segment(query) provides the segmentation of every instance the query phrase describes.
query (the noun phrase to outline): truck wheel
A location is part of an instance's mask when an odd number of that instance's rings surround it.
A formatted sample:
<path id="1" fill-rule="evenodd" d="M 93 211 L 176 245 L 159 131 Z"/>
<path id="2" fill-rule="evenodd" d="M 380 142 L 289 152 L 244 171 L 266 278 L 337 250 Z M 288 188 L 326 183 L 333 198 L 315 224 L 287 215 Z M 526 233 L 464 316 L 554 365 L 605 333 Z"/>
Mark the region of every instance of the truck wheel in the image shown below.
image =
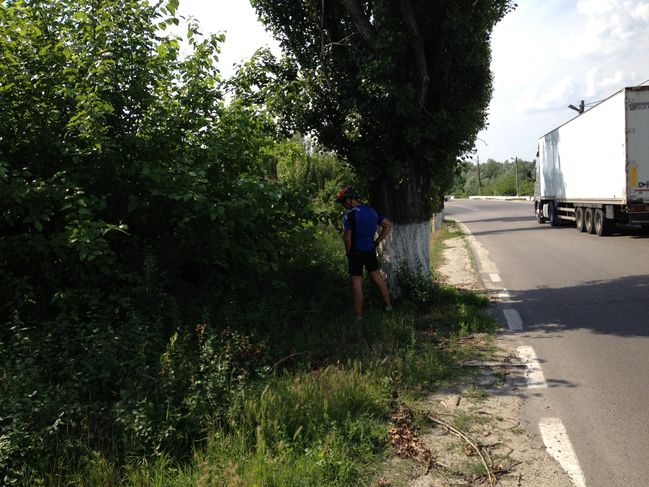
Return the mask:
<path id="1" fill-rule="evenodd" d="M 535 206 L 535 212 L 538 223 L 541 224 L 545 223 L 546 220 L 544 216 L 542 211 L 543 205 L 536 201 Z"/>
<path id="2" fill-rule="evenodd" d="M 557 212 L 554 201 L 550 201 L 548 204 L 548 210 L 549 222 L 551 226 L 556 227 L 560 225 L 560 220 L 558 217 Z"/>
<path id="3" fill-rule="evenodd" d="M 594 232 L 599 236 L 608 236 L 611 232 L 611 226 L 610 221 L 605 218 L 604 210 L 600 209 L 596 209 L 594 212 Z"/>
<path id="4" fill-rule="evenodd" d="M 576 229 L 580 232 L 584 232 L 586 231 L 584 219 L 584 210 L 582 207 L 578 207 L 575 211 L 575 219 Z"/>
<path id="5" fill-rule="evenodd" d="M 584 224 L 586 233 L 593 234 L 595 230 L 594 225 L 594 221 L 593 209 L 591 208 L 586 208 L 584 212 Z"/>

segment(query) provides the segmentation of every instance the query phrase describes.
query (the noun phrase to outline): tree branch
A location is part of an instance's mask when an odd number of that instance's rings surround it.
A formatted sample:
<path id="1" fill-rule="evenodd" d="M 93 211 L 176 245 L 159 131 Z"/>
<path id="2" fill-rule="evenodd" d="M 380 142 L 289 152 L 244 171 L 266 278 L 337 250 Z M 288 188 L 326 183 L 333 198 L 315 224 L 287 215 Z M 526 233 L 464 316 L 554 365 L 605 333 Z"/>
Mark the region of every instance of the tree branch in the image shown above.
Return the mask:
<path id="1" fill-rule="evenodd" d="M 400 8 L 402 16 L 410 35 L 411 43 L 414 53 L 416 65 L 420 80 L 420 98 L 419 103 L 423 108 L 427 101 L 430 78 L 427 65 L 426 56 L 423 39 L 420 32 L 416 18 L 413 11 L 411 0 L 399 0 Z"/>
<path id="2" fill-rule="evenodd" d="M 369 20 L 362 11 L 356 0 L 342 0 L 345 8 L 351 17 L 357 29 L 361 36 L 372 49 L 375 50 L 377 41 L 375 32 Z"/>
<path id="3" fill-rule="evenodd" d="M 430 414 L 425 415 L 434 422 L 441 425 L 446 429 L 455 435 L 465 440 L 478 454 L 485 469 L 486 475 L 490 486 L 495 486 L 498 481 L 490 466 L 493 463 L 485 449 L 485 453 L 489 459 L 489 463 L 485 458 L 480 447 L 465 434 L 448 423 Z"/>

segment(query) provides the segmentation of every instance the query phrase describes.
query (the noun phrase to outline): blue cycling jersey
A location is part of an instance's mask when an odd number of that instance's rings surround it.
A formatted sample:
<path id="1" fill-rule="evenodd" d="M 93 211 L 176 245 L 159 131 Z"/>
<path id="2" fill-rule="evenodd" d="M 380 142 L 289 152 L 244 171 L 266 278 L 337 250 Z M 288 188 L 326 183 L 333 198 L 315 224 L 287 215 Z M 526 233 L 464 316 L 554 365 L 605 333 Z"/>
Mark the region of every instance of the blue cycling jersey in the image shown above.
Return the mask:
<path id="1" fill-rule="evenodd" d="M 360 251 L 367 251 L 374 250 L 374 239 L 377 227 L 384 220 L 384 216 L 379 214 L 372 208 L 364 204 L 353 208 L 345 213 L 343 218 L 344 228 L 345 231 L 352 231 L 352 249 Z"/>

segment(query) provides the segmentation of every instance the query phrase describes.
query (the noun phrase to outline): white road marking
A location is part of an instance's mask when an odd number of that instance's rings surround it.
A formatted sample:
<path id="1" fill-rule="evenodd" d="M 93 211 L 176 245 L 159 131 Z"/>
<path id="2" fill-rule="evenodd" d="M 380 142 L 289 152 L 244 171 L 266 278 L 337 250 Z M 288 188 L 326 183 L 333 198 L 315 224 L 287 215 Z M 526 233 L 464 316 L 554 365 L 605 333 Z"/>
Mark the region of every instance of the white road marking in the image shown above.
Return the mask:
<path id="1" fill-rule="evenodd" d="M 520 315 L 517 310 L 513 309 L 505 309 L 503 310 L 509 329 L 513 331 L 521 331 L 523 328 L 523 324 Z"/>
<path id="2" fill-rule="evenodd" d="M 548 453 L 563 467 L 576 487 L 586 487 L 584 476 L 564 426 L 559 418 L 543 418 L 538 426 Z M 548 388 L 540 364 L 532 347 L 528 346 L 522 346 L 517 348 L 518 355 L 527 368 L 525 373 L 528 388 Z M 501 281 L 497 268 L 490 258 L 489 253 L 475 238 L 462 222 L 457 222 L 464 233 L 476 259 L 481 266 L 483 274 L 488 274 L 492 282 L 496 283 Z M 512 308 L 504 311 L 510 330 L 518 326 L 522 327 L 522 321 L 518 312 Z M 511 301 L 511 297 L 505 288 L 497 295 L 502 301 L 507 302 Z M 478 211 L 473 208 L 466 208 L 472 211 Z"/>
<path id="3" fill-rule="evenodd" d="M 502 289 L 502 291 L 495 296 L 502 302 L 508 302 L 511 300 L 511 296 L 507 290 L 506 289 Z"/>
<path id="4" fill-rule="evenodd" d="M 542 369 L 535 353 L 531 346 L 521 346 L 517 348 L 518 356 L 526 366 L 525 376 L 527 381 L 528 388 L 547 388 L 547 386 Z"/>
<path id="5" fill-rule="evenodd" d="M 559 418 L 542 418 L 539 424 L 539 429 L 544 443 L 548 452 L 561 466 L 569 476 L 576 487 L 586 487 L 584 476 L 569 438 L 566 430 L 562 422 Z"/>
<path id="6" fill-rule="evenodd" d="M 491 272 L 490 277 L 491 281 L 494 282 L 500 282 L 501 280 L 500 276 L 498 274 L 492 273 Z"/>

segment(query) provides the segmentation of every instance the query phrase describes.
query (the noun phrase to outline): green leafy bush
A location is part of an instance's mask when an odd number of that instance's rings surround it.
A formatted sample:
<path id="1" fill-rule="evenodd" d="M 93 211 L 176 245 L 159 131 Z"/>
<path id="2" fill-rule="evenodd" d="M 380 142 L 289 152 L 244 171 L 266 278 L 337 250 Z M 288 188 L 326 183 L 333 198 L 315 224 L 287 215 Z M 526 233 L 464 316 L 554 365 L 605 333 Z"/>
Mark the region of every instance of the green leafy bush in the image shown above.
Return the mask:
<path id="1" fill-rule="evenodd" d="M 384 438 L 384 418 L 390 392 L 389 364 L 371 371 L 357 363 L 312 372 L 332 358 L 357 359 L 359 336 L 384 353 L 392 347 L 407 348 L 396 368 L 403 377 L 439 369 L 435 354 L 417 355 L 416 323 L 376 319 L 370 332 L 342 318 L 350 303 L 345 261 L 337 229 L 340 217 L 332 196 L 354 176 L 345 164 L 302 139 L 276 142 L 277 130 L 264 108 L 242 92 L 226 106 L 216 62 L 221 37 L 202 38 L 193 24 L 188 33 L 191 54 L 180 56 L 180 40 L 159 30 L 175 21 L 176 0 L 153 6 L 138 0 L 23 2 L 11 0 L 0 7 L 0 257 L 0 483 L 9 484 L 144 485 L 194 477 L 179 466 L 204 446 L 213 466 L 198 465 L 199 476 L 222 478 L 237 454 L 250 455 L 238 474 L 246 479 L 265 478 L 277 485 L 302 485 L 302 473 L 312 485 L 350 485 L 364 469 L 356 457 L 375 458 Z M 472 302 L 423 282 L 411 282 L 404 304 L 429 313 L 437 306 L 457 310 L 449 327 L 472 326 Z M 259 382 L 268 377 L 273 387 L 262 395 Z M 299 370 L 297 377 L 283 376 L 281 370 Z M 210 449 L 228 447 L 220 457 Z"/>
<path id="2" fill-rule="evenodd" d="M 490 304 L 486 297 L 472 293 L 461 291 L 454 287 L 440 284 L 429 276 L 421 276 L 402 271 L 399 274 L 399 281 L 403 289 L 403 306 L 413 309 L 422 314 L 423 322 L 429 325 L 431 320 L 437 323 L 439 330 L 446 333 L 458 333 L 465 334 L 483 332 L 494 332 L 497 328 L 497 322 L 483 311 Z M 442 320 L 437 319 L 442 316 Z"/>
<path id="3" fill-rule="evenodd" d="M 83 2 L 64 0 L 57 2 L 6 2 L 0 9 L 0 108 L 3 114 L 0 124 L 0 320 L 0 415 L 3 434 L 0 443 L 0 476 L 5 482 L 69 470 L 84 451 L 103 451 L 118 459 L 143 453 L 187 455 L 194 441 L 205 436 L 205 416 L 219 414 L 247 377 L 263 367 L 264 354 L 251 356 L 251 364 L 241 365 L 237 353 L 254 347 L 246 338 L 262 321 L 252 313 L 254 297 L 283 265 L 303 258 L 300 242 L 314 240 L 315 217 L 306 197 L 286 183 L 267 178 L 268 153 L 273 144 L 271 133 L 255 112 L 239 104 L 223 105 L 217 66 L 219 36 L 201 37 L 194 25 L 189 28 L 191 55 L 181 59 L 179 38 L 160 34 L 159 28 L 174 21 L 176 2 L 153 6 L 136 0 Z M 210 335 L 196 335 L 196 323 L 207 323 Z M 222 332 L 239 328 L 226 341 Z"/>

